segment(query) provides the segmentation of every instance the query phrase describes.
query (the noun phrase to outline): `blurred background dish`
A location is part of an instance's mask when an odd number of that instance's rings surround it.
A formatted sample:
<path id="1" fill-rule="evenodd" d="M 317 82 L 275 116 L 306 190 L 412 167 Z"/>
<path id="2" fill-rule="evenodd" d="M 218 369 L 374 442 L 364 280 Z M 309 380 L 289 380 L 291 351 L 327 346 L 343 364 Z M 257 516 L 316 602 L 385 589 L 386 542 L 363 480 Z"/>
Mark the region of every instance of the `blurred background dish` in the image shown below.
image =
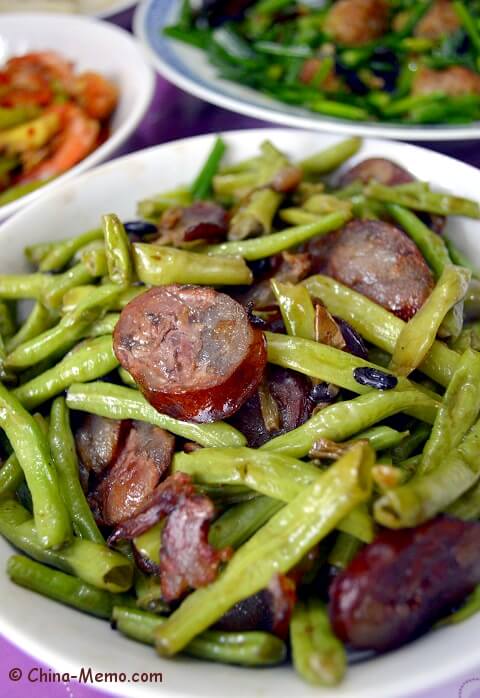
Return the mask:
<path id="1" fill-rule="evenodd" d="M 133 7 L 136 3 L 129 0 L 0 0 L 0 13 L 9 12 L 44 12 L 80 14 L 105 19 L 109 18 Z"/>
<path id="2" fill-rule="evenodd" d="M 429 141 L 450 141 L 480 139 L 480 122 L 439 124 L 407 124 L 402 122 L 403 116 L 399 117 L 398 122 L 392 123 L 362 119 L 361 113 L 357 114 L 357 120 L 349 120 L 312 112 L 305 108 L 280 101 L 251 87 L 220 77 L 218 66 L 224 56 L 224 50 L 220 44 L 214 66 L 200 47 L 206 34 L 199 31 L 190 45 L 167 37 L 164 33 L 165 28 L 179 23 L 179 19 L 189 26 L 189 22 L 181 13 L 183 5 L 175 0 L 144 0 L 137 9 L 134 22 L 135 32 L 148 51 L 151 60 L 160 74 L 186 91 L 202 99 L 236 112 L 290 126 L 341 133 L 406 140 Z M 224 37 L 224 46 L 228 51 L 249 49 L 240 39 L 235 49 L 232 44 L 234 37 Z M 246 2 L 234 4 L 244 7 Z M 201 2 L 191 4 L 197 8 Z M 203 3 L 210 6 L 215 3 Z"/>
<path id="3" fill-rule="evenodd" d="M 153 74 L 136 42 L 124 31 L 114 26 L 89 18 L 67 15 L 26 13 L 28 14 L 5 14 L 0 21 L 0 66 L 13 56 L 19 56 L 32 52 L 47 52 L 52 50 L 74 64 L 76 73 L 92 71 L 101 75 L 114 85 L 118 93 L 118 102 L 102 142 L 82 160 L 38 189 L 0 207 L 0 220 L 7 217 L 43 193 L 45 189 L 56 186 L 57 182 L 87 169 L 112 156 L 135 130 L 148 108 L 153 93 L 154 83 Z"/>

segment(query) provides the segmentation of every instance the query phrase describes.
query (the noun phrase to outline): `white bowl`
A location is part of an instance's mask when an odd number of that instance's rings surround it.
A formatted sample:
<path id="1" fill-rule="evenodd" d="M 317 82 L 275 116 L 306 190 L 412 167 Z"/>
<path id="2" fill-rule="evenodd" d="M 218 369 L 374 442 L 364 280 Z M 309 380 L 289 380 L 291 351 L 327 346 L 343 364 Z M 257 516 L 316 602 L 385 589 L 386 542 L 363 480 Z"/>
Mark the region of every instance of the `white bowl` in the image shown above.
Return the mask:
<path id="1" fill-rule="evenodd" d="M 437 688 L 444 682 L 476 675 L 480 662 L 480 614 L 463 624 L 429 634 L 400 650 L 350 668 L 346 680 L 340 687 L 330 690 L 309 687 L 301 681 L 289 667 L 255 670 L 237 668 L 180 658 L 171 661 L 157 657 L 152 649 L 127 640 L 111 630 L 108 624 L 91 618 L 13 585 L 3 572 L 11 547 L 0 538 L 0 598 L 6 600 L 0 606 L 0 632 L 24 650 L 57 670 L 78 674 L 80 667 L 92 667 L 94 672 L 125 672 L 128 679 L 134 672 L 163 672 L 164 684 L 123 682 L 97 684 L 99 688 L 118 695 L 139 698 L 226 698 L 262 697 L 270 698 L 411 698 L 418 691 Z M 0 227 L 0 273 L 22 271 L 28 269 L 22 255 L 24 244 L 63 238 L 96 226 L 102 213 L 115 211 L 124 219 L 135 218 L 136 201 L 158 192 L 191 182 L 212 146 L 214 135 L 208 135 L 162 145 L 121 158 L 60 186 Z M 460 195 L 477 198 L 480 191 L 480 171 L 436 153 L 413 146 L 369 139 L 355 158 L 355 162 L 372 155 L 391 158 L 420 178 Z M 338 137 L 291 130 L 260 130 L 229 132 L 224 137 L 228 146 L 227 158 L 233 162 L 253 155 L 262 141 L 268 138 L 293 158 L 299 159 L 337 141 Z M 473 261 L 480 265 L 480 222 L 463 219 L 450 219 L 448 232 Z"/>
<path id="2" fill-rule="evenodd" d="M 10 203 L 0 207 L 0 220 L 6 218 L 67 179 L 88 169 L 112 156 L 135 130 L 148 108 L 153 94 L 154 84 L 154 75 L 136 41 L 125 31 L 113 25 L 93 19 L 71 15 L 38 13 L 0 14 L 0 65 L 11 56 L 39 50 L 54 50 L 74 62 L 76 71 L 93 70 L 114 81 L 119 90 L 119 103 L 112 119 L 110 136 L 101 146 L 67 172 L 38 190 Z"/>
<path id="3" fill-rule="evenodd" d="M 251 88 L 219 77 L 217 68 L 211 65 L 202 50 L 164 36 L 161 30 L 177 21 L 180 9 L 180 0 L 144 0 L 139 4 L 134 17 L 134 32 L 145 47 L 153 64 L 160 74 L 182 89 L 201 99 L 232 111 L 286 126 L 347 134 L 363 135 L 369 137 L 416 141 L 454 141 L 480 138 L 480 122 L 462 125 L 405 125 L 401 123 L 386 123 L 370 121 L 354 121 L 325 116 L 300 107 L 289 105 Z"/>
<path id="4" fill-rule="evenodd" d="M 48 2 L 30 0 L 26 3 L 22 0 L 23 6 L 19 6 L 19 0 L 11 0 L 8 2 L 0 2 L 0 15 L 3 11 L 8 12 L 21 12 L 26 11 L 37 12 L 49 12 L 56 11 L 52 9 L 56 4 L 58 12 L 75 13 L 105 19 L 110 18 L 133 7 L 137 3 L 130 0 L 82 0 L 78 9 L 72 11 L 68 6 L 68 3 L 53 3 L 49 9 Z"/>

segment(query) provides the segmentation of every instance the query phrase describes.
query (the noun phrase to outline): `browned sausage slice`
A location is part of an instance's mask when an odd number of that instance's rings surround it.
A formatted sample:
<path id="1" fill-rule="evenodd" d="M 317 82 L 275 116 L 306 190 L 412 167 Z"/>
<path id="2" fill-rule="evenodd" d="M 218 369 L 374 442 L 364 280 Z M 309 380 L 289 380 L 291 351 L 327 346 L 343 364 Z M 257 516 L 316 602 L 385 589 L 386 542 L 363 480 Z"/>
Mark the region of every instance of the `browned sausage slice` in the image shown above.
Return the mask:
<path id="1" fill-rule="evenodd" d="M 205 287 L 171 285 L 154 288 L 130 302 L 122 312 L 114 334 L 114 347 L 117 358 L 133 377 L 151 404 L 158 410 L 176 418 L 204 423 L 218 420 L 233 415 L 255 390 L 262 378 L 267 359 L 265 339 L 261 331 L 251 326 L 245 309 L 230 296 Z"/>
<path id="2" fill-rule="evenodd" d="M 354 220 L 341 229 L 321 238 L 315 238 L 307 245 L 312 259 L 312 272 L 328 275 L 368 297 L 404 320 L 410 319 L 421 307 L 433 289 L 434 283 L 433 276 L 419 250 L 406 234 L 394 226 L 381 221 L 364 221 Z"/>
<path id="3" fill-rule="evenodd" d="M 82 465 L 89 471 L 99 475 L 112 466 L 123 444 L 130 425 L 128 421 L 114 420 L 87 413 L 75 433 L 75 441 L 78 454 Z"/>
<path id="4" fill-rule="evenodd" d="M 362 161 L 345 172 L 341 177 L 339 181 L 339 186 L 346 186 L 358 180 L 363 184 L 368 184 L 372 179 L 386 186 L 393 186 L 413 182 L 414 178 L 408 171 L 391 160 L 383 158 L 369 158 Z"/>

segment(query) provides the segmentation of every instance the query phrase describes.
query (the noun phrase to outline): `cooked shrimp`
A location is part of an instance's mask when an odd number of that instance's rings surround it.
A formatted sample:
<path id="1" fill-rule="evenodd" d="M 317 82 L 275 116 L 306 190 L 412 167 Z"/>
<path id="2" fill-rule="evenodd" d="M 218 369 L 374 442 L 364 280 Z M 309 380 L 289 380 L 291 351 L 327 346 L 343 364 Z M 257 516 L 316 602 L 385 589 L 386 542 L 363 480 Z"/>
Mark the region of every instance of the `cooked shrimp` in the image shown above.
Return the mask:
<path id="1" fill-rule="evenodd" d="M 101 120 L 107 119 L 111 114 L 115 108 L 118 100 L 118 91 L 115 85 L 97 73 L 91 72 L 85 72 L 75 78 L 72 89 L 72 93 L 78 103 L 90 117 Z"/>
<path id="2" fill-rule="evenodd" d="M 42 161 L 27 174 L 22 175 L 17 182 L 21 184 L 41 180 L 49 179 L 65 172 L 84 158 L 96 147 L 99 134 L 99 123 L 87 117 L 85 113 L 78 107 L 72 104 L 66 104 L 52 107 L 59 114 L 62 125 L 61 131 L 54 141 L 50 157 Z"/>
<path id="3" fill-rule="evenodd" d="M 53 99 L 53 84 L 58 84 L 67 92 L 72 84 L 73 76 L 72 64 L 54 52 L 46 51 L 27 54 L 12 58 L 7 62 L 5 67 L 1 72 L 1 82 L 11 88 L 1 100 L 2 106 L 15 106 L 29 104 L 46 105 Z"/>
<path id="4" fill-rule="evenodd" d="M 380 37 L 386 32 L 388 25 L 389 6 L 386 0 L 337 0 L 329 12 L 325 24 L 325 30 L 336 41 L 347 46 L 360 46 Z"/>

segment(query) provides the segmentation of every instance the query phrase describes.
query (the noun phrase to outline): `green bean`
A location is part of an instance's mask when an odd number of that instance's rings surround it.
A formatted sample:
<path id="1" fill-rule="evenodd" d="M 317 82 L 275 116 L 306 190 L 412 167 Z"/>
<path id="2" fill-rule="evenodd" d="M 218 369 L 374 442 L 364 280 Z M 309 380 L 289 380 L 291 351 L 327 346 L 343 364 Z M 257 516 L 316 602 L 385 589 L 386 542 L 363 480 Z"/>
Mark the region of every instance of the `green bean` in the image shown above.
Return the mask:
<path id="1" fill-rule="evenodd" d="M 53 242 L 42 242 L 33 244 L 24 248 L 24 253 L 28 261 L 33 265 L 38 267 L 42 261 L 55 247 L 59 243 Z"/>
<path id="2" fill-rule="evenodd" d="M 228 546 L 235 548 L 239 547 L 284 506 L 283 502 L 265 496 L 261 496 L 249 501 L 238 504 L 228 509 L 211 525 L 209 533 L 209 543 L 219 550 Z"/>
<path id="3" fill-rule="evenodd" d="M 103 335 L 113 334 L 114 331 L 119 319 L 120 315 L 117 313 L 107 313 L 104 317 L 92 323 L 88 328 L 85 334 L 85 336 L 93 338 L 94 337 L 99 337 Z"/>
<path id="4" fill-rule="evenodd" d="M 128 387 L 138 389 L 138 388 L 137 384 L 133 378 L 123 367 L 119 367 L 118 372 L 120 378 L 123 383 Z"/>
<path id="5" fill-rule="evenodd" d="M 230 241 L 214 245 L 205 246 L 202 251 L 214 255 L 238 255 L 249 261 L 253 261 L 276 254 L 305 242 L 315 236 L 326 234 L 341 227 L 349 219 L 348 215 L 342 212 L 335 212 L 320 219 L 316 222 L 307 225 L 289 228 L 283 231 L 258 238 L 242 241 Z M 0 276 L 0 297 L 2 289 Z"/>
<path id="6" fill-rule="evenodd" d="M 418 312 L 403 328 L 398 338 L 391 360 L 390 369 L 400 376 L 407 376 L 422 363 L 432 346 L 442 322 L 449 310 L 465 296 L 470 279 L 470 272 L 464 268 L 447 265 L 432 292 Z"/>
<path id="7" fill-rule="evenodd" d="M 320 98 L 316 98 L 310 102 L 309 107 L 312 111 L 336 118 L 347 119 L 354 121 L 365 121 L 369 119 L 369 112 L 364 108 L 342 102 Z"/>
<path id="8" fill-rule="evenodd" d="M 441 276 L 445 266 L 450 264 L 450 256 L 446 245 L 443 239 L 424 224 L 412 211 L 394 204 L 387 204 L 386 208 L 388 212 L 402 227 L 415 243 L 423 255 L 428 264 L 435 274 L 437 278 Z"/>
<path id="9" fill-rule="evenodd" d="M 280 309 L 287 333 L 293 336 L 314 340 L 316 339 L 315 324 L 315 309 L 311 298 L 306 288 L 299 285 L 287 284 L 272 278 L 271 283 L 272 289 Z"/>
<path id="10" fill-rule="evenodd" d="M 14 555 L 9 558 L 7 565 L 7 574 L 14 583 L 23 587 L 66 605 L 99 618 L 110 619 L 114 606 L 126 602 L 126 596 L 119 594 L 113 594 L 107 591 L 95 587 L 77 578 L 51 568 L 22 556 Z"/>
<path id="11" fill-rule="evenodd" d="M 158 412 L 153 408 L 137 390 L 102 382 L 72 385 L 67 392 L 67 405 L 72 409 L 83 411 L 115 419 L 134 419 L 156 425 L 184 438 L 198 443 L 203 446 L 242 446 L 246 441 L 242 434 L 234 428 L 222 422 L 218 422 L 210 424 L 197 424 L 181 421 Z"/>
<path id="12" fill-rule="evenodd" d="M 133 279 L 133 267 L 131 255 L 131 246 L 128 236 L 122 223 L 118 217 L 114 214 L 102 215 L 102 223 L 105 245 L 105 249 L 108 272 L 111 282 L 118 285 L 126 287 L 130 285 Z"/>
<path id="13" fill-rule="evenodd" d="M 6 500 L 0 503 L 0 533 L 11 543 L 20 550 L 36 560 L 78 577 L 85 582 L 95 587 L 116 593 L 126 591 L 132 586 L 133 568 L 128 559 L 116 551 L 110 549 L 103 545 L 74 537 L 70 543 L 57 550 L 45 549 L 39 541 L 38 534 L 30 513 L 15 500 Z"/>
<path id="14" fill-rule="evenodd" d="M 80 339 L 84 336 L 87 328 L 116 301 L 119 295 L 118 285 L 110 284 L 94 288 L 91 294 L 77 305 L 75 309 L 64 315 L 56 326 L 22 344 L 15 349 L 7 357 L 6 366 L 18 370 L 34 365 L 45 359 L 64 353 L 68 350 Z"/>
<path id="15" fill-rule="evenodd" d="M 283 198 L 281 194 L 268 187 L 252 191 L 245 204 L 240 206 L 232 218 L 229 229 L 228 240 L 243 240 L 250 237 L 256 237 L 271 233 L 273 219 L 277 210 L 281 203 Z"/>
<path id="16" fill-rule="evenodd" d="M 134 544 L 137 551 L 144 557 L 157 564 L 157 566 L 160 562 L 161 533 L 164 526 L 165 520 L 161 520 L 150 528 L 145 532 L 134 539 Z"/>
<path id="17" fill-rule="evenodd" d="M 90 340 L 79 346 L 62 359 L 58 364 L 14 390 L 16 397 L 26 408 L 30 410 L 62 392 L 74 383 L 92 381 L 109 373 L 118 366 L 118 361 L 115 356 L 112 344 L 112 337 L 108 335 Z"/>
<path id="18" fill-rule="evenodd" d="M 206 161 L 191 187 L 191 195 L 193 200 L 197 200 L 208 199 L 211 195 L 212 185 L 213 179 L 219 167 L 226 149 L 225 142 L 219 137 L 217 137 Z"/>
<path id="19" fill-rule="evenodd" d="M 191 656 L 217 662 L 246 666 L 268 666 L 282 663 L 286 656 L 286 649 L 284 643 L 279 638 L 264 632 L 251 631 L 247 632 L 221 632 L 212 630 L 203 633 L 190 641 L 188 645 L 183 648 L 185 653 Z M 137 641 L 152 645 L 154 644 L 156 630 L 166 621 L 162 618 L 145 612 L 127 608 L 115 607 L 112 616 L 116 629 L 128 637 Z"/>
<path id="20" fill-rule="evenodd" d="M 400 189 L 394 186 L 385 186 L 373 180 L 365 187 L 365 194 L 370 197 L 386 203 L 397 204 L 405 208 L 428 212 L 434 214 L 450 216 L 463 216 L 476 219 L 480 218 L 480 208 L 478 204 L 471 200 L 443 193 L 439 193 L 428 191 L 414 193 Z"/>
<path id="21" fill-rule="evenodd" d="M 334 545 L 329 554 L 328 559 L 329 564 L 339 569 L 345 569 L 350 563 L 362 546 L 362 542 L 356 537 L 344 532 L 340 532 L 337 536 Z"/>
<path id="22" fill-rule="evenodd" d="M 398 464 L 407 459 L 427 441 L 431 433 L 431 426 L 420 422 L 412 430 L 409 436 L 403 440 L 400 444 L 392 449 L 391 453 L 393 463 Z M 439 411 L 442 409 L 443 403 L 440 403 Z"/>
<path id="23" fill-rule="evenodd" d="M 446 509 L 446 513 L 457 518 L 468 521 L 478 520 L 480 517 L 480 483 L 477 483 Z"/>
<path id="24" fill-rule="evenodd" d="M 304 488 L 296 498 L 276 514 L 235 553 L 216 581 L 207 587 L 195 590 L 155 633 L 156 649 L 163 655 L 172 655 L 180 651 L 197 635 L 217 621 L 233 605 L 267 586 L 273 574 L 284 574 L 297 564 L 310 549 L 317 544 L 353 509 L 371 495 L 371 469 L 374 458 L 373 452 L 365 442 L 360 442 L 311 485 Z"/>
<path id="25" fill-rule="evenodd" d="M 249 194 L 256 187 L 258 180 L 258 170 L 250 170 L 224 174 L 220 174 L 214 177 L 213 184 L 214 193 L 218 198 L 232 200 L 240 200 Z M 260 156 L 259 164 L 262 159 Z"/>
<path id="26" fill-rule="evenodd" d="M 39 261 L 39 271 L 44 272 L 59 271 L 69 264 L 76 253 L 91 242 L 102 240 L 103 234 L 101 228 L 96 228 L 70 239 L 54 243 L 52 249 Z"/>
<path id="27" fill-rule="evenodd" d="M 60 491 L 70 516 L 75 534 L 81 538 L 93 541 L 100 544 L 104 542 L 103 537 L 99 530 L 84 494 L 79 477 L 79 467 L 76 452 L 75 442 L 71 430 L 69 412 L 63 397 L 59 397 L 53 402 L 50 415 L 49 441 L 53 462 L 55 466 L 59 482 Z"/>
<path id="28" fill-rule="evenodd" d="M 319 411 L 300 427 L 280 436 L 273 438 L 262 446 L 260 450 L 274 451 L 297 458 L 302 458 L 308 454 L 316 440 L 323 438 L 341 442 L 384 419 L 397 413 L 408 410 L 415 406 L 432 404 L 430 398 L 418 391 L 399 392 L 395 391 L 374 391 L 354 399 L 333 404 Z"/>
<path id="29" fill-rule="evenodd" d="M 468 430 L 472 427 L 480 412 L 480 392 L 478 388 L 480 381 L 480 354 L 472 350 L 467 350 L 463 355 L 444 396 L 431 432 L 430 438 L 425 447 L 422 460 L 418 470 L 419 474 L 425 474 L 435 469 L 450 450 L 458 446 Z"/>
<path id="30" fill-rule="evenodd" d="M 365 439 L 369 441 L 371 447 L 377 452 L 396 447 L 400 444 L 402 444 L 409 435 L 409 431 L 400 432 L 385 425 L 380 425 L 361 432 L 353 437 L 354 440 Z"/>
<path id="31" fill-rule="evenodd" d="M 3 464 L 0 468 L 0 498 L 10 497 L 13 496 L 18 488 L 24 480 L 24 474 L 17 457 L 15 453 L 12 453 Z"/>
<path id="32" fill-rule="evenodd" d="M 389 491 L 376 501 L 374 507 L 375 518 L 382 525 L 391 528 L 400 528 L 416 526 L 428 520 L 446 509 L 470 488 L 474 486 L 480 477 L 480 465 L 478 457 L 480 438 L 480 421 L 477 421 L 466 434 L 458 446 L 450 450 L 435 469 L 413 478 L 400 487 Z"/>
<path id="33" fill-rule="evenodd" d="M 15 320 L 13 315 L 12 310 L 8 304 L 4 302 L 0 302 L 0 334 L 5 342 L 9 341 L 14 334 L 16 329 Z"/>
<path id="34" fill-rule="evenodd" d="M 365 340 L 375 345 L 384 351 L 392 354 L 400 334 L 405 326 L 404 322 L 365 296 L 350 289 L 331 278 L 325 276 L 315 275 L 303 282 L 311 295 L 321 298 L 332 314 L 337 315 L 351 324 L 361 335 Z M 429 353 L 421 365 L 420 370 L 441 385 L 446 387 L 451 379 L 458 363 L 459 357 L 457 353 L 449 349 L 441 342 L 436 341 L 433 345 Z"/>
<path id="35" fill-rule="evenodd" d="M 174 283 L 187 284 L 219 285 L 241 285 L 252 284 L 253 276 L 244 259 L 238 256 L 226 257 L 215 257 L 170 247 L 149 244 L 135 243 L 133 247 L 133 253 L 135 269 L 139 279 L 146 284 L 157 286 L 166 285 Z"/>
<path id="36" fill-rule="evenodd" d="M 67 540 L 70 534 L 70 522 L 59 491 L 57 475 L 51 460 L 47 439 L 37 421 L 26 411 L 17 398 L 0 383 L 0 426 L 4 431 L 10 442 L 24 473 L 32 498 L 35 521 L 41 545 L 45 547 L 58 547 Z"/>
<path id="37" fill-rule="evenodd" d="M 156 195 L 140 201 L 137 205 L 137 211 L 140 216 L 148 220 L 158 218 L 164 212 L 170 208 L 175 207 L 187 206 L 192 203 L 192 197 L 190 191 L 184 187 L 180 187 L 172 191 Z"/>
<path id="38" fill-rule="evenodd" d="M 28 317 L 19 329 L 17 333 L 12 336 L 6 343 L 6 348 L 9 353 L 13 352 L 16 348 L 35 337 L 51 328 L 55 323 L 57 319 L 57 313 L 47 308 L 41 302 L 36 302 Z"/>
<path id="39" fill-rule="evenodd" d="M 292 207 L 287 208 L 282 208 L 279 213 L 279 218 L 293 226 L 298 226 L 313 223 L 317 221 L 320 215 L 306 211 L 302 208 Z"/>
<path id="40" fill-rule="evenodd" d="M 306 174 L 321 175 L 327 174 L 335 170 L 348 159 L 357 153 L 362 144 L 362 140 L 356 136 L 339 142 L 303 160 L 300 165 Z"/>
<path id="41" fill-rule="evenodd" d="M 97 287 L 93 285 L 82 285 L 67 291 L 63 298 L 62 309 L 62 313 L 70 312 L 75 309 L 75 307 L 92 293 Z M 120 311 L 132 300 L 148 290 L 145 286 L 133 286 L 125 290 L 121 290 L 118 299 L 112 308 L 112 310 Z"/>
<path id="42" fill-rule="evenodd" d="M 104 244 L 93 244 L 83 249 L 80 257 L 81 263 L 85 266 L 92 278 L 99 277 L 103 277 L 107 275 L 109 270 L 107 262 L 107 255 Z"/>
<path id="43" fill-rule="evenodd" d="M 0 298 L 9 300 L 22 299 L 33 299 L 40 300 L 47 287 L 51 282 L 51 278 L 45 275 L 38 273 L 32 274 L 0 274 Z"/>
<path id="44" fill-rule="evenodd" d="M 60 274 L 53 277 L 45 277 L 50 281 L 40 299 L 47 307 L 56 309 L 61 307 L 64 294 L 74 287 L 89 283 L 94 278 L 95 274 L 91 274 L 86 265 L 79 263 L 70 269 Z"/>
<path id="45" fill-rule="evenodd" d="M 347 662 L 346 653 L 342 644 L 334 634 L 331 628 L 326 606 L 318 599 L 297 602 L 293 612 L 290 627 L 290 635 L 293 663 L 296 670 L 301 677 L 309 683 L 322 686 L 333 686 L 338 684 L 345 674 Z"/>
<path id="46" fill-rule="evenodd" d="M 269 362 L 298 371 L 310 376 L 355 392 L 361 394 L 369 392 L 371 388 L 359 384 L 354 377 L 354 370 L 359 367 L 376 367 L 367 361 L 343 351 L 327 345 L 296 337 L 290 337 L 265 331 Z M 432 406 L 426 409 L 414 407 L 412 414 L 422 420 L 432 423 L 436 415 L 438 396 L 413 383 L 404 378 L 400 377 L 398 381 L 397 391 L 403 390 L 410 391 L 414 389 L 420 390 L 432 398 Z"/>

